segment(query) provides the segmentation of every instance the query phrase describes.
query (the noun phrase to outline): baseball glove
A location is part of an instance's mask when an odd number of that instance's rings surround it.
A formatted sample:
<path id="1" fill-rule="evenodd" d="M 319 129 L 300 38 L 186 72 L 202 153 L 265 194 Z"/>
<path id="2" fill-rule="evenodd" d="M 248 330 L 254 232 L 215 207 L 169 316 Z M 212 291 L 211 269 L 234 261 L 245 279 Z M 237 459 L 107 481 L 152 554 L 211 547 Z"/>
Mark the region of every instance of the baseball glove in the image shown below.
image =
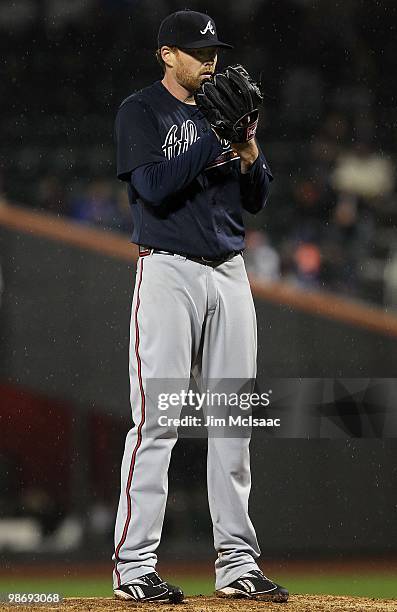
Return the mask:
<path id="1" fill-rule="evenodd" d="M 204 80 L 194 96 L 197 105 L 219 137 L 233 143 L 244 143 L 254 138 L 258 122 L 258 106 L 263 102 L 263 96 L 258 86 L 251 78 L 246 70 L 240 65 L 228 66 L 223 72 L 215 74 L 213 78 Z"/>

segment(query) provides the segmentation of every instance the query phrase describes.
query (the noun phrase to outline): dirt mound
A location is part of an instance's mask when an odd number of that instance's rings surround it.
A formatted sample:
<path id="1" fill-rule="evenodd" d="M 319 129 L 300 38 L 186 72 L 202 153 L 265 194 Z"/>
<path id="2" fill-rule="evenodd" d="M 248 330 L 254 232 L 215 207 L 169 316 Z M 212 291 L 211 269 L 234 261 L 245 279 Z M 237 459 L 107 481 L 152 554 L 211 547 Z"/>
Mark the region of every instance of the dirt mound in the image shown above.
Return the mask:
<path id="1" fill-rule="evenodd" d="M 342 596 L 318 595 L 291 595 L 288 603 L 279 604 L 266 602 L 254 602 L 243 600 L 232 600 L 206 596 L 192 597 L 187 597 L 184 603 L 175 606 L 167 603 L 149 604 L 151 603 L 140 604 L 119 601 L 112 598 L 66 598 L 62 604 L 52 605 L 17 606 L 4 604 L 0 604 L 0 612 L 126 612 L 130 610 L 139 609 L 144 612 L 251 612 L 261 610 L 265 612 L 364 612 L 397 612 L 397 600 L 376 599 Z"/>

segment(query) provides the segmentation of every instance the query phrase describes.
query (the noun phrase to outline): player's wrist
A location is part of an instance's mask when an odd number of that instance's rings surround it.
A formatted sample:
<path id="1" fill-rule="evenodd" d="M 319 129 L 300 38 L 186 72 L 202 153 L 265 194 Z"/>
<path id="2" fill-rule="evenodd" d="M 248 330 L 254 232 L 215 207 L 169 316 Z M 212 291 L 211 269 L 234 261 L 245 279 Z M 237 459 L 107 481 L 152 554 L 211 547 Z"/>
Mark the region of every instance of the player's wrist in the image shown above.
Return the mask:
<path id="1" fill-rule="evenodd" d="M 257 145 L 254 139 L 245 143 L 232 143 L 232 148 L 237 152 L 240 157 L 241 167 L 241 171 L 244 175 L 244 173 L 248 172 L 257 159 L 259 155 L 259 150 Z"/>

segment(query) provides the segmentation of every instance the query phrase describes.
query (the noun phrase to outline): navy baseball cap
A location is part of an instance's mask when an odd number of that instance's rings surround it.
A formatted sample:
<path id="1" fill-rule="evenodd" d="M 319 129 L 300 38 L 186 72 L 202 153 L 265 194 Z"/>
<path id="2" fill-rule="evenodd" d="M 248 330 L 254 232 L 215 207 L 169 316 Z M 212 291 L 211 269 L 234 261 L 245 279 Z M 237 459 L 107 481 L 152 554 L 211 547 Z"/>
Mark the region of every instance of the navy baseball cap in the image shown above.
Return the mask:
<path id="1" fill-rule="evenodd" d="M 163 46 L 174 46 L 179 48 L 194 49 L 209 47 L 220 47 L 233 48 L 232 45 L 219 41 L 214 20 L 208 15 L 194 11 L 188 10 L 182 10 L 171 14 L 163 20 L 160 26 L 158 34 L 158 46 L 159 50 Z"/>

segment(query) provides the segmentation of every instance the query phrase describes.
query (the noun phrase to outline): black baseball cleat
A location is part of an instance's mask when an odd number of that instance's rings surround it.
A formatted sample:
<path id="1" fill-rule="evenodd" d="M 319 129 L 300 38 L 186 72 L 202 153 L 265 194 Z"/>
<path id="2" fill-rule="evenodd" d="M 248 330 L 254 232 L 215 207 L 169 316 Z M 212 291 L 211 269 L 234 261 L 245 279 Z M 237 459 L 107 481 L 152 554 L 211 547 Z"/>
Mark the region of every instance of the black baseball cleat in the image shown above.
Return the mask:
<path id="1" fill-rule="evenodd" d="M 243 575 L 238 579 L 227 586 L 216 591 L 216 595 L 220 597 L 231 598 L 245 598 L 264 601 L 280 602 L 280 603 L 288 601 L 289 594 L 288 590 L 270 580 L 259 570 L 252 570 Z"/>
<path id="2" fill-rule="evenodd" d="M 182 602 L 184 598 L 183 591 L 177 586 L 172 585 L 162 580 L 156 571 L 135 579 L 127 584 L 119 586 L 114 590 L 114 594 L 117 599 L 138 601 L 136 602 L 154 601 L 165 602 L 177 604 Z"/>

